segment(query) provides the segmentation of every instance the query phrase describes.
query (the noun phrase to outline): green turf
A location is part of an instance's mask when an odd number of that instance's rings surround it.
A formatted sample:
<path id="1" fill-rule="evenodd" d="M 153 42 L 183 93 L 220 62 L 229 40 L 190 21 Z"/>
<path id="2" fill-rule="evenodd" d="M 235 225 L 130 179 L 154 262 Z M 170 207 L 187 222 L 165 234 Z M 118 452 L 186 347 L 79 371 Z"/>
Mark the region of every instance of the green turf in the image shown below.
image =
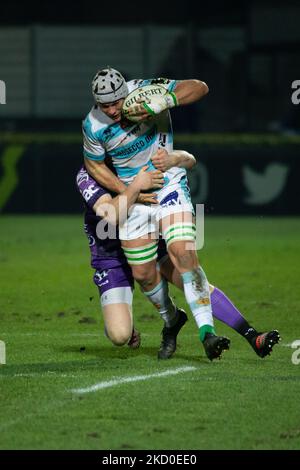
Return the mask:
<path id="1" fill-rule="evenodd" d="M 0 217 L 0 339 L 6 342 L 7 364 L 0 366 L 0 449 L 300 449 L 300 412 L 299 403 L 300 367 L 291 363 L 292 348 L 287 345 L 300 338 L 299 297 L 300 252 L 299 247 L 300 219 L 238 218 L 206 218 L 205 247 L 198 253 L 211 282 L 223 289 L 259 330 L 278 328 L 282 336 L 282 344 L 275 347 L 272 356 L 264 360 L 257 357 L 243 338 L 220 322 L 216 322 L 217 332 L 230 336 L 232 345 L 221 361 L 211 363 L 205 358 L 192 316 L 180 335 L 178 351 L 171 361 L 157 362 L 156 355 L 160 339 L 161 323 L 155 311 L 145 300 L 137 288 L 134 302 L 135 324 L 143 332 L 142 347 L 137 351 L 111 346 L 103 334 L 103 326 L 96 289 L 92 282 L 88 248 L 82 229 L 81 217 Z M 125 384 L 83 395 L 71 393 L 72 389 L 85 387 L 114 378 L 145 375 L 193 365 L 195 370 L 172 376 Z M 183 296 L 175 287 L 172 291 L 178 304 L 186 307 Z"/>

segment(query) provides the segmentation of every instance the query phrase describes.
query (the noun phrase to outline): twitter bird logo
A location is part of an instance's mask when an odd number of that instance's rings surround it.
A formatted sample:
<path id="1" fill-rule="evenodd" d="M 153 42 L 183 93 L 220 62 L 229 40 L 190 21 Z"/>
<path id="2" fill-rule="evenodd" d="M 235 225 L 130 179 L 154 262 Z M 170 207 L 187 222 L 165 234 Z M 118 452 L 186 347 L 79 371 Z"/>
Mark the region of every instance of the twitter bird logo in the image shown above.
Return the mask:
<path id="1" fill-rule="evenodd" d="M 289 166 L 279 163 L 270 163 L 265 169 L 263 173 L 255 171 L 248 166 L 244 166 L 242 170 L 243 172 L 243 182 L 249 194 L 248 196 L 244 198 L 244 202 L 249 205 L 261 205 L 270 203 L 280 195 L 286 183 L 289 170 Z"/>

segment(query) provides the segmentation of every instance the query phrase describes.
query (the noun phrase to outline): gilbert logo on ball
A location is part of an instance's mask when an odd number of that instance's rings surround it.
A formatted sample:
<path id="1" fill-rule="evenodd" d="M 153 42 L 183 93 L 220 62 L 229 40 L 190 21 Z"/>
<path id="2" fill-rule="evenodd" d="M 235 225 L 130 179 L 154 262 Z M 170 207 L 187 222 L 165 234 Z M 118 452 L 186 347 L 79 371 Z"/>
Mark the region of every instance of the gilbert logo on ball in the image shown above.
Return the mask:
<path id="1" fill-rule="evenodd" d="M 6 86 L 4 81 L 0 80 L 0 104 L 6 104 Z"/>
<path id="2" fill-rule="evenodd" d="M 148 100 L 146 99 L 151 100 L 151 97 L 155 95 L 163 95 L 167 93 L 167 91 L 164 87 L 157 85 L 146 85 L 146 86 L 138 88 L 134 90 L 126 97 L 124 105 L 126 109 L 143 99 Z"/>
<path id="3" fill-rule="evenodd" d="M 150 104 L 152 99 L 155 99 L 155 97 L 160 96 L 167 94 L 167 89 L 160 85 L 145 85 L 145 86 L 137 88 L 129 93 L 125 99 L 122 108 L 123 116 L 127 116 L 130 109 L 131 109 L 138 104 L 142 102 L 147 102 L 145 103 Z M 132 121 L 138 121 L 140 118 L 131 118 Z"/>

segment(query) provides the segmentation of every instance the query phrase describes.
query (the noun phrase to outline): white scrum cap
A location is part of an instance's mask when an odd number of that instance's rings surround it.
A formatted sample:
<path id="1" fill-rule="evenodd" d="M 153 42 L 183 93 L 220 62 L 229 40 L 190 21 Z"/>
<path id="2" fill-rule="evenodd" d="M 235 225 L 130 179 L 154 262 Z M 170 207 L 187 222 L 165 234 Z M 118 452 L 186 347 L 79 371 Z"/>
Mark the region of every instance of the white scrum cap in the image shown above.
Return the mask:
<path id="1" fill-rule="evenodd" d="M 128 90 L 126 82 L 124 78 L 120 72 L 108 66 L 106 69 L 99 70 L 93 79 L 92 84 L 92 90 L 94 98 L 97 103 L 102 103 L 104 104 L 114 102 L 122 98 L 125 98 L 128 94 Z"/>

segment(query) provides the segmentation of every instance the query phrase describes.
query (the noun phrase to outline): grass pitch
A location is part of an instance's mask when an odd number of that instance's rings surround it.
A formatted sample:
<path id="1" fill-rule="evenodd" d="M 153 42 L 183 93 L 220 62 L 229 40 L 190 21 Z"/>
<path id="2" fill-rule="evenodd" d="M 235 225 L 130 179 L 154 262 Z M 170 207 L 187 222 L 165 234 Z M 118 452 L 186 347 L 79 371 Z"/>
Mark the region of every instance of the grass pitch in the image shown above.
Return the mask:
<path id="1" fill-rule="evenodd" d="M 92 280 L 87 242 L 83 233 L 81 217 L 10 217 L 0 218 L 0 339 L 6 343 L 6 365 L 0 366 L 0 449 L 9 449 L 300 449 L 300 410 L 299 405 L 300 365 L 293 365 L 291 343 L 300 337 L 300 302 L 299 298 L 300 250 L 300 220 L 284 218 L 205 218 L 205 248 L 198 253 L 210 281 L 224 291 L 258 330 L 278 328 L 283 342 L 276 346 L 272 355 L 264 360 L 257 357 L 246 341 L 223 324 L 216 321 L 217 332 L 231 337 L 231 348 L 220 361 L 211 363 L 205 358 L 192 315 L 180 334 L 177 354 L 169 361 L 158 362 L 156 357 L 162 325 L 157 313 L 136 288 L 134 303 L 135 324 L 142 331 L 142 347 L 138 350 L 113 347 L 104 335 L 98 295 Z M 148 380 L 121 384 L 86 394 L 74 394 L 73 389 L 88 387 L 104 381 L 160 373 L 182 367 L 196 368 L 176 375 L 152 377 Z M 177 304 L 188 309 L 181 292 L 172 288 Z"/>

